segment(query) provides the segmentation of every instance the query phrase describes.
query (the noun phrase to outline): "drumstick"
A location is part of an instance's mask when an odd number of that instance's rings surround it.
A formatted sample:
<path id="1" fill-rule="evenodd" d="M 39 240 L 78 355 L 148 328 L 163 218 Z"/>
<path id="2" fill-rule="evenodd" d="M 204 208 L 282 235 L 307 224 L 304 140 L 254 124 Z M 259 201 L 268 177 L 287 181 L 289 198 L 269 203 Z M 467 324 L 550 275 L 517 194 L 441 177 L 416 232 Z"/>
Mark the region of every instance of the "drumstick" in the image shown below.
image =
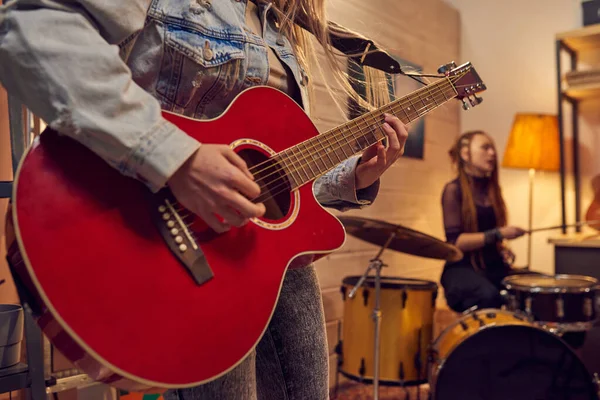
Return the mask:
<path id="1" fill-rule="evenodd" d="M 600 220 L 592 220 L 590 221 L 582 221 L 578 223 L 572 224 L 566 224 L 564 227 L 573 227 L 585 225 L 596 224 L 600 224 Z M 555 225 L 557 226 L 553 226 L 541 228 L 536 228 L 529 231 L 528 233 L 530 233 L 548 230 L 558 229 L 562 228 L 563 226 L 564 225 Z"/>

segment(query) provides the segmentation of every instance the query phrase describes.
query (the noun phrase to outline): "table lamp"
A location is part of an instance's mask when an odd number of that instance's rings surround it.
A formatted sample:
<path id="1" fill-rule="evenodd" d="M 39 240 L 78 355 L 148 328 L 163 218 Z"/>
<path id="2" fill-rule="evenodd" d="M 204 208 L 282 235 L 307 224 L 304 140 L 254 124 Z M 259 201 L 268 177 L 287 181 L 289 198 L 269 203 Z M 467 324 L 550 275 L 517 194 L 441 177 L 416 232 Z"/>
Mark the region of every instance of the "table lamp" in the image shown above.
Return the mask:
<path id="1" fill-rule="evenodd" d="M 533 197 L 533 190 L 535 171 L 558 171 L 560 166 L 558 121 L 556 115 L 529 113 L 517 113 L 514 120 L 503 158 L 502 167 L 524 169 L 529 169 L 529 208 L 528 231 L 532 231 Z M 531 233 L 528 237 L 527 270 L 531 268 Z"/>

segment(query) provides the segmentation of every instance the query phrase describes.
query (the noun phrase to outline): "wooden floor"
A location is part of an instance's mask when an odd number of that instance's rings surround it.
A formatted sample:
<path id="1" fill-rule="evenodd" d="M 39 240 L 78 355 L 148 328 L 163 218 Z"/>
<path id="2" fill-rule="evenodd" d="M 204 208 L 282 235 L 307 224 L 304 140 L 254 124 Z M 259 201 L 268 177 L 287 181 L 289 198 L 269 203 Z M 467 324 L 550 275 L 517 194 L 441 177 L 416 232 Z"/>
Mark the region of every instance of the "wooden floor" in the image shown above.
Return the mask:
<path id="1" fill-rule="evenodd" d="M 408 388 L 380 386 L 379 391 L 379 400 L 428 400 L 429 386 L 426 384 L 416 387 L 412 387 Z M 374 397 L 374 390 L 372 385 L 363 384 L 352 382 L 344 382 L 339 388 L 336 395 L 335 387 L 330 391 L 330 400 L 372 400 Z"/>

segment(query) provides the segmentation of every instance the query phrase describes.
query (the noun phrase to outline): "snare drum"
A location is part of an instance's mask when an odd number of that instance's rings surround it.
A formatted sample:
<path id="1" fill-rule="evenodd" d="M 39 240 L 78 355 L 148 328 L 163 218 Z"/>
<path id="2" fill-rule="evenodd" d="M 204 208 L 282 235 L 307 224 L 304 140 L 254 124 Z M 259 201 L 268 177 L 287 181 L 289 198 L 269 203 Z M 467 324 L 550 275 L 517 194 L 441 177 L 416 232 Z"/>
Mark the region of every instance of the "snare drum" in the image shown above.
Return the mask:
<path id="1" fill-rule="evenodd" d="M 598 281 L 593 277 L 578 275 L 513 275 L 505 278 L 502 282 L 508 293 L 508 309 L 514 311 L 520 310 L 531 316 L 536 323 L 552 328 L 554 327 L 561 331 L 578 331 L 590 329 L 596 318 L 596 297 Z"/>
<path id="2" fill-rule="evenodd" d="M 393 277 L 381 277 L 380 308 L 382 314 L 380 336 L 380 370 L 379 381 L 381 385 L 416 385 L 426 383 L 427 373 L 427 350 L 433 338 L 433 319 L 438 287 L 435 282 L 422 280 Z M 375 277 L 368 277 L 352 299 L 349 294 L 359 280 L 359 275 L 344 278 L 341 289 L 344 302 L 344 311 L 339 372 L 351 379 L 368 383 L 372 382 L 374 375 L 374 324 L 373 313 L 375 302 Z"/>
<path id="3" fill-rule="evenodd" d="M 535 325 L 519 314 L 497 309 L 483 309 L 466 315 L 444 330 L 432 345 L 429 352 L 430 356 L 429 383 L 432 400 L 457 400 L 474 399 L 497 400 L 549 400 L 556 399 L 581 400 L 598 399 L 594 380 L 582 362 L 569 346 L 557 336 Z"/>

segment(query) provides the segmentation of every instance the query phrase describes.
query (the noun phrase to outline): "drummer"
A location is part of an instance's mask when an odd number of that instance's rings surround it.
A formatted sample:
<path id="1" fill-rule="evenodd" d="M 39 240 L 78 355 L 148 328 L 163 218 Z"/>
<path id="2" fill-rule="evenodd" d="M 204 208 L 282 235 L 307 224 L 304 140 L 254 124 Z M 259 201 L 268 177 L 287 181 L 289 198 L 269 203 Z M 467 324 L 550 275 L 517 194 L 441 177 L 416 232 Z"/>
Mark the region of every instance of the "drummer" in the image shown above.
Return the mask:
<path id="1" fill-rule="evenodd" d="M 525 234 L 525 230 L 515 226 L 507 226 L 507 212 L 498 181 L 497 154 L 494 142 L 488 134 L 482 131 L 470 131 L 461 135 L 449 151 L 452 164 L 456 167 L 457 177 L 445 185 L 442 195 L 443 220 L 447 240 L 465 253 L 463 259 L 457 262 L 447 262 L 444 267 L 441 280 L 448 306 L 454 311 L 461 312 L 473 306 L 480 308 L 500 308 L 503 303 L 500 293 L 502 279 L 513 272 L 511 265 L 515 257 L 504 245 L 504 240 L 512 240 Z"/>

